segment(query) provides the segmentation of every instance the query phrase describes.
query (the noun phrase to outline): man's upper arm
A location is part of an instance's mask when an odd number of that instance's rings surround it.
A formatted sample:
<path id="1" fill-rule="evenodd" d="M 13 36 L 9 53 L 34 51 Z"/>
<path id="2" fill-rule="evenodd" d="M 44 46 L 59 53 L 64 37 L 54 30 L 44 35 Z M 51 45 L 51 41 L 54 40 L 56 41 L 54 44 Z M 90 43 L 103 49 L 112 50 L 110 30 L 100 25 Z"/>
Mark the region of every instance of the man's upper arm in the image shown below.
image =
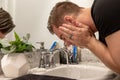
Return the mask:
<path id="1" fill-rule="evenodd" d="M 108 48 L 111 54 L 113 59 L 116 63 L 117 64 L 120 66 L 120 30 L 117 31 L 111 34 L 105 38 Z"/>

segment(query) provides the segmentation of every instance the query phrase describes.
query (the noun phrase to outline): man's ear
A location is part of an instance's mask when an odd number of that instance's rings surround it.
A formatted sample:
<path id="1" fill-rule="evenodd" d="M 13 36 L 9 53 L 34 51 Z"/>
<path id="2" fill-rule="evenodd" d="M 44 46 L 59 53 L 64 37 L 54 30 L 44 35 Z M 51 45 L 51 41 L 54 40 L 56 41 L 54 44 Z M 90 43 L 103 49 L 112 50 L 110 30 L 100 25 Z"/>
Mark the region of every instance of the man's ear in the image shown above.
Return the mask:
<path id="1" fill-rule="evenodd" d="M 64 21 L 68 23 L 72 23 L 73 21 L 73 17 L 71 16 L 66 15 L 65 17 L 64 15 Z"/>
<path id="2" fill-rule="evenodd" d="M 54 25 L 52 25 L 53 29 L 53 31 L 57 29 L 58 28 Z"/>

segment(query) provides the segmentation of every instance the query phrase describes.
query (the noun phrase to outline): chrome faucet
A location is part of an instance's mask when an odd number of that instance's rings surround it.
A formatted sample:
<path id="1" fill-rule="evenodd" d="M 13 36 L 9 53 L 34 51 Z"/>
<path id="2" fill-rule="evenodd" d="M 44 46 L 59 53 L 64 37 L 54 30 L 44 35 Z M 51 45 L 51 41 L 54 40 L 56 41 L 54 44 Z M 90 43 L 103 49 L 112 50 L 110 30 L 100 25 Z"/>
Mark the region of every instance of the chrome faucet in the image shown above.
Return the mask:
<path id="1" fill-rule="evenodd" d="M 48 68 L 55 67 L 60 64 L 59 54 L 59 50 L 49 51 L 50 50 L 46 51 L 43 51 L 42 50 L 40 59 L 39 63 L 39 67 L 44 68 Z"/>
<path id="2" fill-rule="evenodd" d="M 60 51 L 60 56 L 61 64 L 69 64 L 69 56 L 68 58 L 69 54 L 69 50 L 68 52 L 66 48 L 61 48 Z"/>
<path id="3" fill-rule="evenodd" d="M 58 49 L 59 48 L 53 48 L 49 50 L 44 48 L 44 43 L 41 43 L 41 47 L 42 46 L 40 50 L 40 54 L 41 54 L 39 63 L 39 67 L 46 68 L 54 67 L 60 64 L 70 64 L 77 63 L 81 62 L 81 53 L 80 48 L 77 47 L 77 52 L 75 56 L 74 55 L 70 50 L 68 50 L 66 46 L 62 48 Z"/>
<path id="4" fill-rule="evenodd" d="M 58 49 L 56 49 L 51 52 L 49 53 L 51 54 L 50 59 L 50 67 L 54 67 L 60 64 L 60 57 L 59 53 L 60 55 L 60 50 Z"/>
<path id="5" fill-rule="evenodd" d="M 75 56 L 70 50 L 68 50 L 66 46 L 64 48 L 60 49 L 61 55 L 60 54 L 61 60 L 64 60 L 64 63 L 63 61 L 60 63 L 69 64 L 76 63 L 77 65 L 80 61 L 81 63 L 81 53 L 80 48 L 77 47 L 76 51 L 77 49 L 76 53 L 77 52 Z M 66 60 L 63 59 L 66 58 Z M 65 56 L 65 57 L 64 58 L 64 56 Z"/>

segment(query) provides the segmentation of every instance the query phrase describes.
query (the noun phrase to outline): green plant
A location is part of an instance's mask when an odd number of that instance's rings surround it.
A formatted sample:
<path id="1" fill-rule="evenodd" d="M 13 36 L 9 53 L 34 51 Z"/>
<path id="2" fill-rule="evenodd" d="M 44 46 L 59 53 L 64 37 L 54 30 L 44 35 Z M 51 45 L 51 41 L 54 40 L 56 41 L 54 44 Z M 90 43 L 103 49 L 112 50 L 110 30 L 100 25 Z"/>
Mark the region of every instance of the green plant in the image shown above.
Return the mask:
<path id="1" fill-rule="evenodd" d="M 3 46 L 0 42 L 0 49 L 4 47 Z"/>
<path id="2" fill-rule="evenodd" d="M 15 40 L 13 41 L 9 41 L 9 45 L 4 47 L 5 46 L 2 46 L 1 51 L 3 54 L 17 53 L 30 52 L 32 52 L 35 47 L 31 44 L 30 45 L 28 41 L 30 37 L 30 34 L 26 34 L 26 35 L 25 37 L 24 35 L 22 40 L 16 32 L 14 32 L 14 34 Z"/>

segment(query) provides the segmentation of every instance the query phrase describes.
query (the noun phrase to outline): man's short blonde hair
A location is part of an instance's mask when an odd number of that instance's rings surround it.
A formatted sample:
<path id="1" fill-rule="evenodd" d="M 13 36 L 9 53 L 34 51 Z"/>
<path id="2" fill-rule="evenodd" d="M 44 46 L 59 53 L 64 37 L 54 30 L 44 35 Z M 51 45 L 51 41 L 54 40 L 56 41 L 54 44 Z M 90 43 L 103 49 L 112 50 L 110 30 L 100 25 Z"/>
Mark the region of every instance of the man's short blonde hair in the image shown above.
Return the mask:
<path id="1" fill-rule="evenodd" d="M 72 14 L 79 15 L 77 14 L 81 11 L 79 10 L 83 7 L 80 7 L 74 3 L 68 1 L 64 1 L 62 2 L 58 2 L 52 9 L 50 13 L 50 15 L 48 21 L 48 26 L 47 27 L 50 32 L 50 33 L 54 34 L 52 27 L 53 25 L 57 27 L 58 27 L 64 23 L 64 16 L 67 15 Z"/>

